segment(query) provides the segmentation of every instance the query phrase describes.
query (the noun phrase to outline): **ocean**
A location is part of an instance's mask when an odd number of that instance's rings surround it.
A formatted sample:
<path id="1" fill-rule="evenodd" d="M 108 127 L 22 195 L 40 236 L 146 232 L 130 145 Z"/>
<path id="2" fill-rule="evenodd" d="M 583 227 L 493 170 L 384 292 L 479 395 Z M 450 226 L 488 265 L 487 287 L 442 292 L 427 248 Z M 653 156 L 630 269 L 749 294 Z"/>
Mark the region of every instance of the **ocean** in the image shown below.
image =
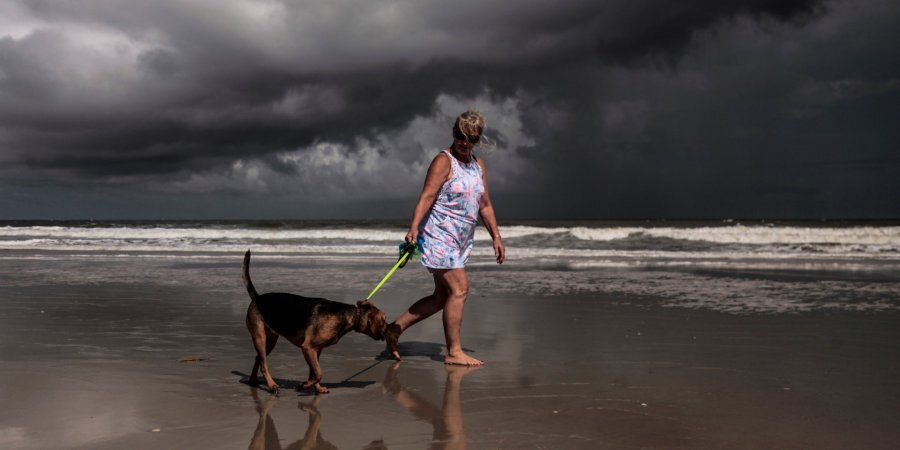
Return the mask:
<path id="1" fill-rule="evenodd" d="M 467 273 L 470 285 L 461 332 L 465 351 L 487 363 L 482 369 L 444 365 L 444 326 L 439 313 L 406 330 L 400 340 L 402 363 L 383 359 L 384 343 L 352 331 L 321 355 L 325 383 L 333 393 L 315 397 L 292 389 L 307 379 L 308 368 L 299 350 L 282 338 L 267 360 L 282 394 L 276 397 L 247 384 L 256 357 L 244 323 L 250 299 L 240 277 L 243 253 L 252 249 L 251 276 L 258 292 L 286 292 L 350 303 L 364 298 L 395 263 L 406 226 L 403 222 L 322 221 L 0 222 L 0 384 L 16 387 L 0 391 L 0 448 L 220 448 L 315 443 L 343 448 L 453 446 L 457 442 L 475 448 L 889 448 L 896 447 L 900 366 L 900 224 L 879 222 L 604 222 L 578 221 L 501 223 L 508 260 L 497 266 L 486 234 L 479 230 Z M 391 321 L 433 289 L 433 278 L 416 261 L 399 270 L 371 299 Z"/>
<path id="2" fill-rule="evenodd" d="M 488 234 L 481 228 L 476 233 L 476 247 L 469 265 L 471 274 L 488 290 L 540 296 L 606 292 L 666 298 L 663 305 L 713 309 L 737 313 L 756 312 L 786 312 L 825 308 L 864 310 L 894 310 L 900 306 L 900 224 L 884 222 L 749 222 L 730 221 L 682 222 L 656 221 L 614 222 L 591 221 L 513 222 L 501 226 L 508 261 L 500 267 L 495 264 Z M 48 222 L 0 221 L 0 258 L 50 264 L 54 261 L 111 262 L 127 270 L 129 260 L 156 260 L 163 264 L 205 263 L 210 265 L 239 260 L 244 251 L 251 248 L 255 258 L 287 267 L 326 268 L 336 271 L 352 267 L 375 271 L 390 267 L 405 232 L 404 222 L 346 221 L 76 221 Z"/>

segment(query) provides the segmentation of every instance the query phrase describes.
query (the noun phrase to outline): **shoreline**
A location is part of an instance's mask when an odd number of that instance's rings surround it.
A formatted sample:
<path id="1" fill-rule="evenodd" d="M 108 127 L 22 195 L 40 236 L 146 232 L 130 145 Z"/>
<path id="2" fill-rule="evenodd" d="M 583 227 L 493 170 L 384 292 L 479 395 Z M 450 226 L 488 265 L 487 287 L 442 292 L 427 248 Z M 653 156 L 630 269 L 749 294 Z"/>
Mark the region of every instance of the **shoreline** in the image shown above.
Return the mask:
<path id="1" fill-rule="evenodd" d="M 4 448 L 242 448 L 250 443 L 293 443 L 314 438 L 341 448 L 374 446 L 423 448 L 433 444 L 497 448 L 545 447 L 558 448 L 638 447 L 653 448 L 892 448 L 900 435 L 893 424 L 900 411 L 893 399 L 900 395 L 900 334 L 897 311 L 854 311 L 820 308 L 804 312 L 735 314 L 702 308 L 668 307 L 665 297 L 589 290 L 525 296 L 533 272 L 500 273 L 475 270 L 463 328 L 463 346 L 488 366 L 458 374 L 442 364 L 443 338 L 440 317 L 433 317 L 408 330 L 401 339 L 402 364 L 378 360 L 383 343 L 352 332 L 322 354 L 325 383 L 333 392 L 319 398 L 289 389 L 307 377 L 307 367 L 298 349 L 281 339 L 270 357 L 272 373 L 285 389 L 279 398 L 245 384 L 255 355 L 242 320 L 249 301 L 239 279 L 239 265 L 160 263 L 135 258 L 127 268 L 112 263 L 0 261 L 0 277 L 13 281 L 0 287 L 0 383 L 10 388 L 0 391 L 0 445 Z M 260 291 L 310 292 L 346 303 L 370 286 L 367 277 L 380 278 L 382 269 L 306 268 L 266 262 L 253 266 L 253 279 Z M 429 289 L 429 280 L 420 272 L 400 274 L 373 299 L 391 319 Z M 614 289 L 610 282 L 658 285 L 656 292 L 688 292 L 694 279 L 628 269 L 622 273 L 604 273 L 592 288 Z M 804 291 L 810 279 L 777 281 Z M 559 277 L 566 273 L 542 272 L 546 276 Z"/>
<path id="2" fill-rule="evenodd" d="M 690 227 L 701 225 L 721 224 L 725 226 L 741 224 L 773 224 L 783 226 L 854 226 L 859 225 L 900 226 L 900 218 L 757 218 L 722 217 L 718 218 L 609 218 L 605 219 L 591 218 L 546 219 L 526 218 L 503 220 L 506 226 L 539 226 L 554 227 L 575 224 L 590 224 L 598 226 L 616 225 L 621 226 L 667 226 L 676 225 Z M 353 224 L 376 227 L 381 226 L 407 228 L 409 218 L 383 219 L 243 219 L 159 219 L 155 218 L 113 219 L 0 219 L 0 226 L 55 226 L 62 224 L 74 226 L 113 224 L 138 225 L 142 224 L 223 225 L 255 225 L 262 228 L 271 228 L 276 225 L 311 227 Z"/>

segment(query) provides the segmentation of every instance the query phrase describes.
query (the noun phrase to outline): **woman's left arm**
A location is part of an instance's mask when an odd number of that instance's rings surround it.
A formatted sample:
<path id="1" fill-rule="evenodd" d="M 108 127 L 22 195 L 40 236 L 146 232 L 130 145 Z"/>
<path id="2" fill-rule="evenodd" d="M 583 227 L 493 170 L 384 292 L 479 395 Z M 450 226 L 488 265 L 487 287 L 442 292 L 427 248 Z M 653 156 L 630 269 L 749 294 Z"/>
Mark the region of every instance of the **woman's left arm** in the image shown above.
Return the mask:
<path id="1" fill-rule="evenodd" d="M 479 213 L 486 228 L 492 239 L 495 256 L 498 264 L 502 264 L 505 259 L 505 251 L 497 224 L 494 209 L 490 198 L 486 173 L 486 167 L 481 157 L 476 159 L 481 168 L 484 190 L 481 201 Z"/>

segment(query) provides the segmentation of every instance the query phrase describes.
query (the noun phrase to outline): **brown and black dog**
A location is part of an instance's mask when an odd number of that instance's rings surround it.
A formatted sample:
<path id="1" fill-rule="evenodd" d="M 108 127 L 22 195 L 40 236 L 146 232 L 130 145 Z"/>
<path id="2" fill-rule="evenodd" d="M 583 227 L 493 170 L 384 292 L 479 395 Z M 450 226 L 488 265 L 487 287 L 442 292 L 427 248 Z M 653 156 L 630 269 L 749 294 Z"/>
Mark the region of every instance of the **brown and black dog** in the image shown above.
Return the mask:
<path id="1" fill-rule="evenodd" d="M 309 379 L 299 389 L 315 388 L 318 393 L 327 393 L 328 389 L 321 385 L 322 375 L 319 359 L 322 349 L 337 343 L 345 334 L 352 330 L 369 336 L 377 340 L 384 340 L 387 324 L 384 313 L 367 300 L 358 301 L 356 306 L 332 301 L 322 298 L 312 298 L 284 293 L 268 293 L 260 295 L 256 292 L 249 275 L 250 250 L 244 254 L 242 270 L 244 284 L 252 300 L 246 316 L 246 324 L 252 338 L 257 355 L 249 380 L 250 384 L 258 384 L 257 372 L 261 369 L 268 388 L 272 393 L 277 393 L 278 388 L 269 371 L 266 357 L 273 349 L 280 334 L 302 350 L 310 369 Z"/>

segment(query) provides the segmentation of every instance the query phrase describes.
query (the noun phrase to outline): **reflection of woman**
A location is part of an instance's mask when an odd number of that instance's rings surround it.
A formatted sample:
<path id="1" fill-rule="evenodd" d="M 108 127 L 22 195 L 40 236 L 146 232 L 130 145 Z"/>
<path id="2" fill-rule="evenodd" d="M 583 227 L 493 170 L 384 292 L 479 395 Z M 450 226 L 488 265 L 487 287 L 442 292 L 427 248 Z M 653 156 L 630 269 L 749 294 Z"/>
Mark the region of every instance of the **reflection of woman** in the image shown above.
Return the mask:
<path id="1" fill-rule="evenodd" d="M 453 144 L 434 158 L 428 170 L 422 192 L 415 208 L 409 230 L 405 237 L 405 242 L 418 242 L 422 248 L 422 263 L 433 275 L 435 287 L 434 292 L 416 302 L 389 326 L 387 338 L 389 349 L 396 360 L 400 359 L 397 342 L 401 333 L 409 327 L 442 309 L 447 351 L 445 364 L 480 365 L 484 362 L 463 353 L 460 337 L 463 310 L 469 287 L 465 267 L 473 246 L 474 230 L 480 215 L 493 241 L 493 247 L 497 262 L 502 263 L 505 258 L 505 250 L 501 240 L 489 194 L 484 161 L 473 154 L 473 148 L 480 140 L 485 127 L 484 117 L 478 111 L 468 110 L 458 117 L 453 128 Z"/>
<path id="2" fill-rule="evenodd" d="M 463 417 L 460 402 L 460 386 L 462 378 L 468 373 L 478 369 L 478 367 L 462 367 L 458 365 L 446 365 L 446 381 L 442 407 L 439 408 L 413 391 L 402 387 L 397 376 L 399 362 L 393 365 L 386 373 L 383 385 L 388 392 L 394 395 L 397 402 L 413 413 L 418 419 L 431 423 L 433 427 L 433 442 L 440 448 L 464 449 L 467 445 L 467 439 L 463 424 Z"/>

